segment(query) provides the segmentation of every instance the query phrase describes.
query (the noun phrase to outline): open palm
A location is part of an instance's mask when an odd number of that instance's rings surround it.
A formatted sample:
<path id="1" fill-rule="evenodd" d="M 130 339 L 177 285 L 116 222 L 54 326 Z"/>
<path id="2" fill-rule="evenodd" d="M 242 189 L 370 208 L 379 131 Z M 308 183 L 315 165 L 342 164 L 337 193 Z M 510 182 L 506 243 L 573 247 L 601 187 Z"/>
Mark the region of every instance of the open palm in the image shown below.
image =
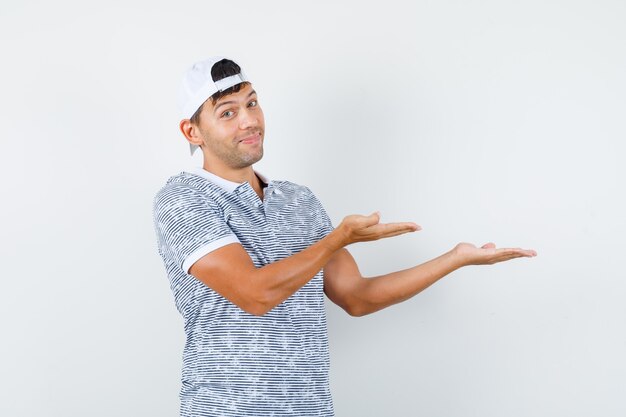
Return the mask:
<path id="1" fill-rule="evenodd" d="M 465 265 L 478 265 L 493 264 L 521 257 L 533 257 L 537 255 L 536 251 L 531 249 L 513 248 L 496 248 L 496 245 L 492 241 L 479 248 L 473 244 L 464 242 L 455 246 L 454 250 Z"/>

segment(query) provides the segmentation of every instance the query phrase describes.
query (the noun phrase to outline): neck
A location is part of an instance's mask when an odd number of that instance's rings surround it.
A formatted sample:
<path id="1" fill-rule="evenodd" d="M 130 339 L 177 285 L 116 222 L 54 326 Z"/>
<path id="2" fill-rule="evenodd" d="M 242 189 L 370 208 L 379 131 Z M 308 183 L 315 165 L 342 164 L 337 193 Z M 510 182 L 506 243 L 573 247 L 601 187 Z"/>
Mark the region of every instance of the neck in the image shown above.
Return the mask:
<path id="1" fill-rule="evenodd" d="M 240 183 L 247 181 L 252 185 L 256 179 L 252 165 L 244 168 L 236 169 L 225 167 L 219 167 L 214 164 L 203 164 L 203 169 L 212 173 L 220 177 L 233 182 Z"/>
<path id="2" fill-rule="evenodd" d="M 252 165 L 243 168 L 235 169 L 223 164 L 218 161 L 208 161 L 204 158 L 203 169 L 204 169 L 220 177 L 233 182 L 239 183 L 248 182 L 262 199 L 263 194 L 262 190 L 264 186 L 261 180 L 255 175 Z"/>

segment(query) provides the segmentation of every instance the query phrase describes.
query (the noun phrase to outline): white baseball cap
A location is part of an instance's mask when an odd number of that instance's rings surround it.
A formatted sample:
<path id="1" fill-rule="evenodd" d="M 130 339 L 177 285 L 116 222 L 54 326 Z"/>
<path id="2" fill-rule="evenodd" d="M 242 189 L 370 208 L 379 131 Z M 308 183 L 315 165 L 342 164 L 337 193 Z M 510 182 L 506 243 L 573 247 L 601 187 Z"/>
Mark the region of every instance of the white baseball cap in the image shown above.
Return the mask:
<path id="1" fill-rule="evenodd" d="M 216 81 L 212 78 L 211 71 L 214 65 L 221 60 L 226 59 L 236 63 L 234 60 L 221 56 L 214 56 L 205 60 L 194 63 L 186 72 L 184 76 L 179 90 L 178 101 L 179 115 L 181 119 L 190 119 L 205 101 L 214 94 L 225 90 L 235 85 L 249 80 L 242 70 L 238 73 Z M 190 144 L 190 151 L 192 155 L 199 146 Z"/>

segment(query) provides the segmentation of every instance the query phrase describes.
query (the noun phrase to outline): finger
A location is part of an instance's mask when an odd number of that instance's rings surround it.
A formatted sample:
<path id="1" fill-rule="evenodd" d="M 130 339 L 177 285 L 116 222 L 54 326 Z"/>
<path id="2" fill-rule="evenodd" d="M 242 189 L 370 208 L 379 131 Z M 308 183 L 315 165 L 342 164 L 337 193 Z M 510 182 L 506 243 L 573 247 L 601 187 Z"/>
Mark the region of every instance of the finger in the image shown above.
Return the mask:
<path id="1" fill-rule="evenodd" d="M 501 251 L 504 253 L 512 253 L 521 254 L 521 256 L 536 256 L 536 251 L 532 250 L 527 250 L 519 248 L 502 248 L 496 251 Z"/>
<path id="2" fill-rule="evenodd" d="M 523 257 L 521 256 L 511 256 L 501 259 L 497 260 L 496 263 L 508 261 L 519 258 Z"/>
<path id="3" fill-rule="evenodd" d="M 502 262 L 518 258 L 525 257 L 532 257 L 532 255 L 523 253 L 521 252 L 512 252 L 514 253 L 510 253 L 502 254 L 492 260 L 495 263 Z"/>
<path id="4" fill-rule="evenodd" d="M 373 226 L 379 223 L 380 219 L 380 213 L 381 212 L 377 211 L 367 216 L 365 216 L 364 225 L 370 227 L 368 226 Z"/>
<path id="5" fill-rule="evenodd" d="M 388 223 L 385 225 L 389 226 L 392 226 L 413 231 L 417 231 L 422 230 L 422 227 L 413 222 L 401 222 L 397 223 Z"/>
<path id="6" fill-rule="evenodd" d="M 412 230 L 398 230 L 394 231 L 385 233 L 378 238 L 386 238 L 408 233 L 414 231 Z"/>
<path id="7" fill-rule="evenodd" d="M 494 248 L 496 247 L 495 243 L 491 242 L 489 242 L 482 246 L 483 249 L 489 249 Z"/>
<path id="8" fill-rule="evenodd" d="M 405 222 L 401 223 L 394 223 L 380 224 L 376 226 L 377 230 L 375 231 L 385 234 L 389 233 L 393 233 L 397 231 L 401 231 L 403 233 L 407 232 L 411 232 L 421 230 L 420 226 L 414 223 L 410 222 Z"/>
<path id="9" fill-rule="evenodd" d="M 400 226 L 390 225 L 377 225 L 370 228 L 361 235 L 367 240 L 375 240 L 395 236 L 415 231 L 414 227 L 410 225 L 408 226 Z"/>
<path id="10" fill-rule="evenodd" d="M 383 226 L 394 227 L 409 228 L 415 230 L 420 230 L 423 228 L 420 226 L 413 222 L 396 222 L 394 223 L 384 223 L 380 225 Z"/>

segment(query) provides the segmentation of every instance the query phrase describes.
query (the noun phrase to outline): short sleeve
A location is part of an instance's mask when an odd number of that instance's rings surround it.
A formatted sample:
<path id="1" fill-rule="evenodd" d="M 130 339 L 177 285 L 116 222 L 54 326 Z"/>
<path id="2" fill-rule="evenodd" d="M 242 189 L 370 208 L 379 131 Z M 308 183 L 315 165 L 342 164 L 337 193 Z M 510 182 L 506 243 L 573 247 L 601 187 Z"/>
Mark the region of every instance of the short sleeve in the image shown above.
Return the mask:
<path id="1" fill-rule="evenodd" d="M 334 227 L 330 218 L 326 211 L 321 202 L 313 192 L 307 187 L 305 187 L 310 194 L 311 204 L 315 211 L 314 226 L 317 232 L 318 240 L 320 240 L 326 236 L 334 230 Z"/>
<path id="2" fill-rule="evenodd" d="M 159 252 L 165 259 L 175 263 L 186 273 L 193 264 L 204 255 L 225 245 L 239 241 L 226 222 L 218 206 L 199 191 L 189 186 L 177 184 L 168 184 L 158 192 L 154 200 L 153 212 L 154 224 L 157 236 Z"/>

